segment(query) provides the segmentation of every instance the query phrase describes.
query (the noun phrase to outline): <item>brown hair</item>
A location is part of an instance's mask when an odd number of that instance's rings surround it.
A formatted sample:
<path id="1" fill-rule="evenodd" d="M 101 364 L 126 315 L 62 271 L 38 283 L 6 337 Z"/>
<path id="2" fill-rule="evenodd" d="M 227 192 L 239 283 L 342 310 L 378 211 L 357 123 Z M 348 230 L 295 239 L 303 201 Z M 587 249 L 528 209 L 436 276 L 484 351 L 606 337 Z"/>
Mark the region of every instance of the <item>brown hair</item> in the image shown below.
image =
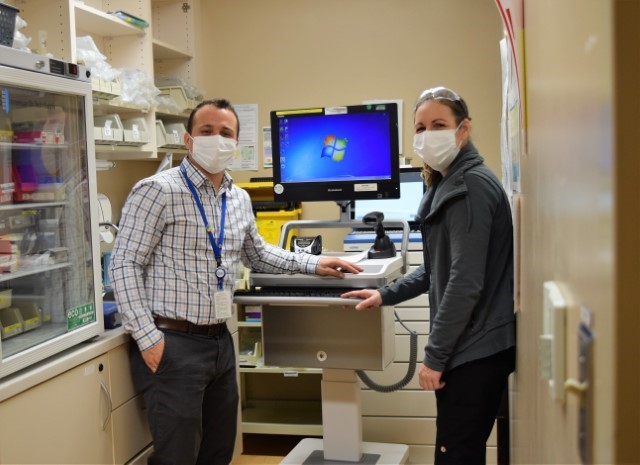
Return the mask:
<path id="1" fill-rule="evenodd" d="M 239 137 L 240 125 L 239 119 L 235 109 L 229 101 L 225 99 L 209 99 L 201 102 L 193 109 L 189 117 L 187 125 L 187 133 L 190 134 L 192 133 L 194 119 L 196 114 L 198 110 L 205 106 L 213 106 L 220 109 L 227 109 L 231 111 L 234 115 L 236 119 L 237 123 L 236 133 L 236 137 Z"/>
<path id="2" fill-rule="evenodd" d="M 441 104 L 449 107 L 452 110 L 455 120 L 457 126 L 465 119 L 471 120 L 466 103 L 460 96 L 458 100 L 453 100 L 446 98 L 435 98 L 429 93 L 425 91 L 421 95 L 417 100 L 414 106 L 414 117 L 418 108 L 428 100 L 436 100 Z M 428 164 L 423 163 L 422 171 L 421 175 L 427 187 L 430 187 L 438 177 L 442 177 L 441 173 L 432 169 Z"/>

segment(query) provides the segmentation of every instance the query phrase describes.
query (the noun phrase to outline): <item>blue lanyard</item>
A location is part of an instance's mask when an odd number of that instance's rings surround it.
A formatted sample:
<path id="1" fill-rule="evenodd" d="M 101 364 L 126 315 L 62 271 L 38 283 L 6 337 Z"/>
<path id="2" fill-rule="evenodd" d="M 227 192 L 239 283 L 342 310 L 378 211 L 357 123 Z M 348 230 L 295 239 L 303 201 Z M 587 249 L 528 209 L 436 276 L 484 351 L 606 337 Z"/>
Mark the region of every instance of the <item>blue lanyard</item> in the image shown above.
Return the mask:
<path id="1" fill-rule="evenodd" d="M 209 223 L 202 204 L 200 200 L 194 185 L 188 177 L 184 165 L 180 165 L 180 169 L 188 187 L 192 194 L 202 218 L 206 230 L 213 250 L 217 265 L 216 273 L 215 274 L 218 279 L 218 289 L 222 290 L 222 284 L 226 271 L 222 266 L 221 256 L 223 240 L 224 240 L 224 232 L 226 212 L 226 192 L 222 194 L 222 204 L 221 213 L 220 234 L 217 243 L 216 242 L 212 231 L 213 229 Z"/>

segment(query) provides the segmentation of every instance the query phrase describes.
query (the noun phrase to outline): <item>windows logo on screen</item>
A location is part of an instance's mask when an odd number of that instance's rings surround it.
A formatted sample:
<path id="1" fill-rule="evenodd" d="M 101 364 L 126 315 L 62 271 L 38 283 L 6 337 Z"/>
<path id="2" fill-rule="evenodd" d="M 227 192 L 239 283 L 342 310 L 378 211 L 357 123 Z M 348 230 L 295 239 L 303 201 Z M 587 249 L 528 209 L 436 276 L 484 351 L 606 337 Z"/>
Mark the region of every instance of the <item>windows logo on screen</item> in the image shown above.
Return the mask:
<path id="1" fill-rule="evenodd" d="M 337 139 L 334 135 L 329 135 L 325 137 L 321 157 L 328 157 L 335 161 L 342 161 L 344 157 L 347 142 L 346 138 Z"/>

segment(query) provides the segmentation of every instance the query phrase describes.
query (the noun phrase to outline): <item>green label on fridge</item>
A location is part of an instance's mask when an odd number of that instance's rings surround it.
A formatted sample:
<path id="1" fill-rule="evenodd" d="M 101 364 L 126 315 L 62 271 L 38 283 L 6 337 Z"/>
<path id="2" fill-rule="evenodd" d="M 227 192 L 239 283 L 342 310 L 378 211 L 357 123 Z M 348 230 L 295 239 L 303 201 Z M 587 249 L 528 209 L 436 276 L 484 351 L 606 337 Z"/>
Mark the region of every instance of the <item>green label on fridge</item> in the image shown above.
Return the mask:
<path id="1" fill-rule="evenodd" d="M 95 313 L 95 308 L 93 303 L 89 303 L 67 310 L 67 326 L 68 330 L 72 330 L 85 325 L 94 321 L 96 316 Z"/>

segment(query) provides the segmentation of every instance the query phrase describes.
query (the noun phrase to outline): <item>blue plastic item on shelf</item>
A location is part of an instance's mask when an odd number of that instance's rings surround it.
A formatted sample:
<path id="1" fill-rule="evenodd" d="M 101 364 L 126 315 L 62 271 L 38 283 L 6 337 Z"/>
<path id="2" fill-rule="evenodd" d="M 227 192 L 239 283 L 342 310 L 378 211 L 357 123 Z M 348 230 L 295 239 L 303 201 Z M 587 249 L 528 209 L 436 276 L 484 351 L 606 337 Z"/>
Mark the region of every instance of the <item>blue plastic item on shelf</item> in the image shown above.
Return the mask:
<path id="1" fill-rule="evenodd" d="M 106 301 L 108 302 L 103 302 L 104 324 L 104 329 L 113 329 L 122 325 L 121 317 L 118 311 L 116 302 Z"/>

